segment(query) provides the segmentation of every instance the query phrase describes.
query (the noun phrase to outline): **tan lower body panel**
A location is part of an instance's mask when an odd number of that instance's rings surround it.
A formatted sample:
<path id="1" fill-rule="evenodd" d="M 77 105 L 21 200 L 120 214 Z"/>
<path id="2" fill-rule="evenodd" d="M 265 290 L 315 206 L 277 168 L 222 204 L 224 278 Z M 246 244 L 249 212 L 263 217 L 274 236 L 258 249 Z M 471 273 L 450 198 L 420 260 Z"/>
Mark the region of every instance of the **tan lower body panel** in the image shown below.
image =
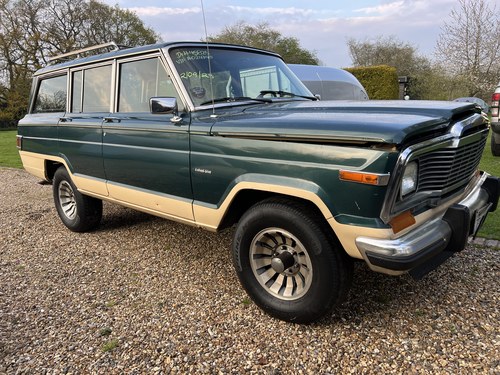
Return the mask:
<path id="1" fill-rule="evenodd" d="M 392 237 L 393 233 L 392 229 L 381 229 L 342 224 L 338 222 L 333 218 L 329 218 L 328 222 L 345 250 L 350 256 L 359 259 L 363 259 L 362 255 L 359 251 L 355 243 L 357 237 L 361 236 L 384 239 L 388 239 Z"/>
<path id="2" fill-rule="evenodd" d="M 162 194 L 157 194 L 121 185 L 111 183 L 107 183 L 109 194 L 108 199 L 118 203 L 124 204 L 130 207 L 149 212 L 156 215 L 174 219 L 180 221 L 188 222 L 193 224 L 195 223 L 192 206 L 192 201 L 188 200 L 182 200 L 166 196 Z"/>
<path id="3" fill-rule="evenodd" d="M 37 154 L 35 153 L 31 153 L 23 151 L 19 151 L 20 157 L 24 167 L 26 171 L 35 176 L 45 180 L 47 179 L 45 172 L 45 160 L 48 158 L 44 155 Z"/>

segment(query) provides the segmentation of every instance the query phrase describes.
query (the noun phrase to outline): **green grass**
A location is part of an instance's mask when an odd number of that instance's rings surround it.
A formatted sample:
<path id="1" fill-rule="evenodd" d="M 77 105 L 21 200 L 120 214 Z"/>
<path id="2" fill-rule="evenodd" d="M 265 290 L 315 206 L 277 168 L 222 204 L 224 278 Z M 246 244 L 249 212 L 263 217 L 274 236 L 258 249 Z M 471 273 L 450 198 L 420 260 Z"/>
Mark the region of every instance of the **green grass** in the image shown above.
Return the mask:
<path id="1" fill-rule="evenodd" d="M 490 239 L 495 239 L 500 240 L 500 206 L 495 212 L 489 213 L 487 218 L 481 229 L 478 234 L 478 236 Z M 492 155 L 491 150 L 490 144 L 491 140 L 491 132 L 487 141 L 487 145 L 483 153 L 482 159 L 480 165 L 480 169 L 484 170 L 494 176 L 500 177 L 500 157 L 496 157 Z"/>
<path id="2" fill-rule="evenodd" d="M 2 130 L 0 133 L 0 166 L 7 167 L 18 168 L 22 168 L 22 164 L 16 145 L 16 138 L 17 130 Z"/>
<path id="3" fill-rule="evenodd" d="M 16 168 L 22 168 L 22 165 L 16 145 L 16 130 L 2 130 L 0 133 L 0 166 Z M 479 233 L 480 238 L 481 237 L 500 240 L 500 207 L 494 212 L 489 214 L 487 219 Z M 494 157 L 491 152 L 490 143 L 491 134 L 490 134 L 480 165 L 480 169 L 484 170 L 492 175 L 500 177 L 500 157 Z"/>
<path id="4" fill-rule="evenodd" d="M 101 350 L 104 352 L 109 352 L 113 350 L 119 346 L 119 341 L 118 339 L 115 339 L 108 341 L 102 345 Z"/>

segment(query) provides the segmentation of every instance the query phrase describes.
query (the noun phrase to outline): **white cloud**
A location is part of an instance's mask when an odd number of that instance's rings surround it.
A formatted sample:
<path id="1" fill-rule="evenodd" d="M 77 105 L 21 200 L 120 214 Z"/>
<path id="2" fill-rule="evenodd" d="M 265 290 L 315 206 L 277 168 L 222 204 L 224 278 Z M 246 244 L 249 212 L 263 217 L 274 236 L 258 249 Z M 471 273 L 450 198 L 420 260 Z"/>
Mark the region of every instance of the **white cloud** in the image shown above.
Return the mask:
<path id="1" fill-rule="evenodd" d="M 273 16 L 277 15 L 282 16 L 307 16 L 311 15 L 316 12 L 311 9 L 307 9 L 291 7 L 286 8 L 268 7 L 259 8 L 238 6 L 233 6 L 229 5 L 227 8 L 235 12 L 249 15 L 250 14 L 254 15 L 256 14 L 262 16 Z"/>
<path id="2" fill-rule="evenodd" d="M 126 9 L 135 12 L 139 16 L 146 16 L 144 17 L 153 16 L 151 17 L 158 16 L 167 16 L 184 15 L 194 13 L 201 13 L 201 8 L 197 7 L 185 8 L 179 8 L 157 7 L 130 7 Z"/>
<path id="3" fill-rule="evenodd" d="M 393 2 L 379 5 L 374 7 L 369 7 L 361 8 L 354 11 L 358 13 L 363 13 L 369 15 L 377 14 L 383 16 L 393 15 L 394 14 L 401 13 L 401 11 L 404 7 L 405 3 L 404 1 L 396 1 L 398 2 Z"/>

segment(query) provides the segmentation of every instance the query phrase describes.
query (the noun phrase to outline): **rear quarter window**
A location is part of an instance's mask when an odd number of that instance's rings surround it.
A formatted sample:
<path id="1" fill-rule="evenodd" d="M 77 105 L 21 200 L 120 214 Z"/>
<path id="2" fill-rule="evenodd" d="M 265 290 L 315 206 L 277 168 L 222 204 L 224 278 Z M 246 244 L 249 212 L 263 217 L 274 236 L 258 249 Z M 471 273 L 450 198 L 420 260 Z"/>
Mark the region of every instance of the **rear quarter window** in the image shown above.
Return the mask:
<path id="1" fill-rule="evenodd" d="M 40 81 L 36 95 L 33 113 L 56 112 L 64 112 L 66 109 L 67 81 L 67 75 L 58 76 L 44 79 Z"/>

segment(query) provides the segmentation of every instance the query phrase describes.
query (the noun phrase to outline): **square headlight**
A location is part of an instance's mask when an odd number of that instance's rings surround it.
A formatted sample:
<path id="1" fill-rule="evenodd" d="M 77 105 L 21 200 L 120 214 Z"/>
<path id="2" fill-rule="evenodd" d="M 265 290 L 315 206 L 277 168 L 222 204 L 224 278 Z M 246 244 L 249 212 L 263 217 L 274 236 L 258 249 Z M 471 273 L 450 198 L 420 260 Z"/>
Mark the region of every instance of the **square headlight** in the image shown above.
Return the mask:
<path id="1" fill-rule="evenodd" d="M 415 192 L 417 188 L 418 182 L 418 165 L 415 161 L 407 164 L 402 180 L 401 187 L 401 196 L 404 197 L 411 193 Z"/>

